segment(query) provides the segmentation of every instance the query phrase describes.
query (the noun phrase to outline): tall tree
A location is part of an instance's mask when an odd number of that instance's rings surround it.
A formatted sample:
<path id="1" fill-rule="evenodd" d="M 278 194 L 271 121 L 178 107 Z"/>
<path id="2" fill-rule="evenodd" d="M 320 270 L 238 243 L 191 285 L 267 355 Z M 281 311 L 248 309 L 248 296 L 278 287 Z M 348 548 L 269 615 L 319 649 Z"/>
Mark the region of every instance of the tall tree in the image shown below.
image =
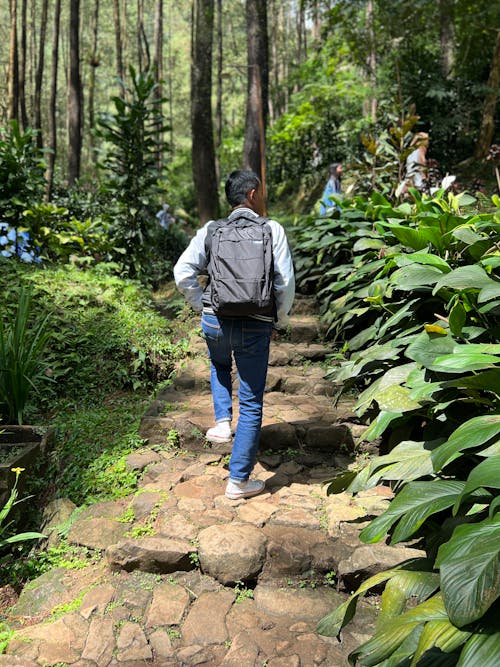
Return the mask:
<path id="1" fill-rule="evenodd" d="M 122 40 L 122 23 L 120 19 L 120 4 L 119 0 L 113 0 L 113 13 L 115 36 L 116 60 L 117 76 L 122 82 L 124 79 L 123 49 Z M 120 90 L 123 91 L 124 87 L 120 85 Z"/>
<path id="2" fill-rule="evenodd" d="M 59 36 L 60 26 L 61 0 L 56 0 L 54 10 L 52 48 L 51 73 L 48 122 L 48 148 L 46 180 L 47 182 L 46 191 L 47 199 L 50 199 L 53 186 L 54 169 L 57 150 L 57 123 L 56 109 L 59 51 Z"/>
<path id="3" fill-rule="evenodd" d="M 10 120 L 18 120 L 19 116 L 19 95 L 18 48 L 17 25 L 17 0 L 10 0 L 10 29 L 9 52 L 9 68 L 8 91 L 8 115 Z"/>
<path id="4" fill-rule="evenodd" d="M 246 0 L 248 78 L 245 135 L 243 155 L 245 166 L 255 171 L 260 176 L 265 192 L 265 136 L 268 113 L 268 84 L 269 80 L 267 20 L 266 0 Z"/>
<path id="5" fill-rule="evenodd" d="M 154 28 L 154 45 L 153 68 L 155 83 L 154 96 L 156 109 L 159 116 L 162 117 L 162 105 L 163 95 L 162 91 L 163 69 L 163 0 L 157 0 L 156 5 Z M 163 155 L 160 149 L 162 142 L 162 132 L 159 126 L 155 142 L 158 147 L 156 156 L 158 172 L 161 174 L 162 170 Z"/>
<path id="6" fill-rule="evenodd" d="M 25 131 L 29 124 L 28 118 L 26 98 L 26 81 L 27 59 L 27 36 L 28 32 L 27 25 L 27 0 L 22 0 L 21 7 L 21 34 L 19 54 L 19 71 L 18 75 L 19 83 L 19 107 L 22 126 Z"/>
<path id="7" fill-rule="evenodd" d="M 193 9 L 192 34 L 191 95 L 192 161 L 193 178 L 197 194 L 198 212 L 201 222 L 218 217 L 219 211 L 218 191 L 216 174 L 211 101 L 212 85 L 212 55 L 214 16 L 214 0 L 194 0 Z"/>
<path id="8" fill-rule="evenodd" d="M 488 90 L 485 100 L 483 110 L 479 135 L 476 145 L 474 155 L 476 159 L 484 158 L 488 154 L 494 136 L 495 128 L 495 114 L 500 85 L 500 30 L 497 30 L 496 40 L 491 65 L 487 86 Z"/>
<path id="9" fill-rule="evenodd" d="M 92 38 L 90 60 L 90 72 L 88 88 L 88 114 L 91 146 L 93 143 L 93 136 L 92 131 L 95 126 L 95 92 L 96 70 L 100 63 L 98 51 L 99 19 L 100 0 L 95 0 L 94 9 L 92 16 Z"/>
<path id="10" fill-rule="evenodd" d="M 452 70 L 454 59 L 454 10 L 455 0 L 439 0 L 440 37 L 441 65 L 441 69 L 444 79 L 449 78 Z"/>
<path id="11" fill-rule="evenodd" d="M 79 46 L 80 30 L 80 0 L 70 0 L 69 48 L 68 98 L 68 182 L 71 186 L 80 175 L 82 140 L 82 90 L 80 72 L 80 50 Z"/>
<path id="12" fill-rule="evenodd" d="M 35 83 L 34 106 L 34 127 L 38 130 L 37 139 L 37 144 L 40 149 L 43 145 L 42 132 L 42 113 L 41 109 L 42 105 L 42 90 L 44 67 L 45 44 L 48 10 L 48 0 L 43 0 L 42 5 L 42 10 L 39 37 L 38 60 L 36 71 Z"/>

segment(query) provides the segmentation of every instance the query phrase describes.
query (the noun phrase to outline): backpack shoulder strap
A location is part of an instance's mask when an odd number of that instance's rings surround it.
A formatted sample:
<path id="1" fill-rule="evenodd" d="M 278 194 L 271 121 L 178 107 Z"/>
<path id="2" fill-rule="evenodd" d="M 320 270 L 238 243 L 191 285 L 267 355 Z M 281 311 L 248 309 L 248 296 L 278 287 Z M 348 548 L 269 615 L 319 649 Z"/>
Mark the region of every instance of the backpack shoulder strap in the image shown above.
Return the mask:
<path id="1" fill-rule="evenodd" d="M 228 223 L 228 218 L 222 218 L 217 220 L 210 222 L 207 228 L 207 233 L 205 239 L 205 248 L 207 259 L 209 258 L 212 246 L 212 242 L 214 233 L 217 228 L 222 226 Z"/>

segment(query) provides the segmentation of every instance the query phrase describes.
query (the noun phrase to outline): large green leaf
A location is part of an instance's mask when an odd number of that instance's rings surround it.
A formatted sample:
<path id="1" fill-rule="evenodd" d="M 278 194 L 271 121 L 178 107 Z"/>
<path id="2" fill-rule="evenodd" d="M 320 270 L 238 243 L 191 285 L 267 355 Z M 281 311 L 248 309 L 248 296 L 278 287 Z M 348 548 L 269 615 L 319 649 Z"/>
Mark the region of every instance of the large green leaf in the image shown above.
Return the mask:
<path id="1" fill-rule="evenodd" d="M 456 351 L 451 354 L 437 357 L 434 361 L 432 367 L 435 371 L 447 373 L 458 373 L 465 372 L 488 369 L 493 367 L 500 362 L 500 358 L 498 356 L 483 354 L 476 352 L 462 351 Z"/>
<path id="2" fill-rule="evenodd" d="M 405 356 L 417 362 L 426 368 L 433 369 L 435 359 L 440 356 L 452 353 L 456 343 L 451 335 L 440 335 L 429 333 L 424 331 L 409 345 L 405 352 Z"/>
<path id="3" fill-rule="evenodd" d="M 426 623 L 420 637 L 416 652 L 411 663 L 412 667 L 418 665 L 418 661 L 426 652 L 435 647 L 440 649 L 446 653 L 452 652 L 460 646 L 471 636 L 471 632 L 462 631 L 456 627 L 447 619 L 445 620 L 435 620 Z"/>
<path id="4" fill-rule="evenodd" d="M 443 272 L 437 268 L 432 266 L 423 266 L 416 263 L 404 266 L 394 272 L 391 276 L 390 280 L 399 290 L 406 291 L 411 291 L 416 289 L 420 289 L 426 286 L 433 285 L 438 281 L 443 274 Z"/>
<path id="5" fill-rule="evenodd" d="M 420 408 L 421 404 L 411 398 L 409 388 L 394 384 L 376 393 L 374 397 L 378 404 L 380 409 L 389 412 L 400 412 L 402 413 L 416 410 Z"/>
<path id="6" fill-rule="evenodd" d="M 474 634 L 467 642 L 462 650 L 458 661 L 455 667 L 498 667 L 500 664 L 500 632 L 489 634 Z"/>
<path id="7" fill-rule="evenodd" d="M 429 226 L 422 225 L 417 229 L 399 224 L 395 222 L 383 222 L 379 221 L 374 224 L 377 230 L 383 234 L 387 234 L 387 231 L 394 235 L 402 245 L 406 246 L 418 251 L 423 250 L 430 244 L 439 250 L 443 249 L 443 245 L 442 233 L 439 227 L 439 221 L 435 218 L 429 221 Z"/>
<path id="8" fill-rule="evenodd" d="M 491 369 L 448 381 L 442 384 L 446 387 L 453 387 L 485 390 L 500 394 L 500 368 Z"/>
<path id="9" fill-rule="evenodd" d="M 437 293 L 441 288 L 446 287 L 452 288 L 458 290 L 465 290 L 469 289 L 479 291 L 487 287 L 499 287 L 500 284 L 490 278 L 486 272 L 478 265 L 469 265 L 460 267 L 441 277 L 436 284 L 433 293 Z"/>
<path id="10" fill-rule="evenodd" d="M 427 559 L 412 559 L 396 567 L 374 575 L 370 577 L 360 585 L 356 591 L 352 594 L 348 600 L 340 605 L 329 614 L 319 621 L 317 627 L 318 633 L 327 636 L 337 636 L 341 630 L 349 621 L 354 615 L 358 597 L 363 595 L 372 588 L 378 586 L 396 576 L 401 572 L 412 571 L 425 572 L 432 566 Z"/>
<path id="11" fill-rule="evenodd" d="M 382 595 L 380 612 L 377 621 L 377 630 L 383 629 L 385 625 L 389 624 L 402 613 L 404 612 L 409 598 L 414 602 L 420 602 L 432 595 L 439 587 L 439 573 L 420 571 L 401 571 L 388 580 Z"/>
<path id="12" fill-rule="evenodd" d="M 359 664 L 365 667 L 375 667 L 382 661 L 391 656 L 401 645 L 419 624 L 416 620 L 412 623 L 398 624 L 387 630 L 378 633 L 351 653 L 348 658 L 351 665 L 355 665 L 359 660 Z"/>
<path id="13" fill-rule="evenodd" d="M 402 525 L 397 527 L 392 539 L 393 543 L 406 539 L 417 530 L 424 522 L 431 515 L 453 506 L 465 486 L 465 482 L 448 480 L 436 480 L 428 482 L 411 482 L 404 487 L 391 502 L 387 510 L 375 519 L 365 528 L 360 533 L 361 540 L 366 543 L 377 542 L 385 536 L 393 524 L 400 521 Z"/>
<path id="14" fill-rule="evenodd" d="M 433 470 L 430 452 L 436 443 L 413 441 L 401 441 L 397 446 L 393 448 L 389 454 L 374 458 L 369 465 L 370 475 L 368 482 L 370 486 L 376 485 L 381 479 L 398 481 L 402 480 L 407 481 L 432 474 Z"/>
<path id="15" fill-rule="evenodd" d="M 436 564 L 440 569 L 442 594 L 450 620 L 458 627 L 462 627 L 481 618 L 500 594 L 499 556 L 500 542 L 500 516 L 496 515 L 479 523 L 462 525 L 456 528 L 450 540 L 439 548 Z"/>
<path id="16" fill-rule="evenodd" d="M 363 441 L 371 442 L 381 436 L 392 422 L 402 416 L 402 413 L 399 413 L 380 411 L 364 433 L 363 434 Z"/>
<path id="17" fill-rule="evenodd" d="M 437 255 L 431 253 L 417 252 L 398 255 L 395 259 L 398 266 L 406 265 L 411 263 L 415 263 L 434 266 L 439 269 L 444 273 L 449 273 L 452 269 L 448 263 Z"/>
<path id="18" fill-rule="evenodd" d="M 449 463 L 460 456 L 462 450 L 479 446 L 486 443 L 500 432 L 500 415 L 483 415 L 475 417 L 460 425 L 451 435 L 448 440 L 432 452 L 431 456 L 433 463 L 435 472 L 439 472 L 443 468 Z"/>
<path id="19" fill-rule="evenodd" d="M 420 624 L 435 621 L 447 622 L 448 619 L 441 596 L 438 594 L 401 615 L 381 631 L 376 633 L 372 638 L 360 646 L 349 656 L 349 660 L 357 658 L 361 665 L 374 666 L 391 656 L 416 627 Z"/>
<path id="20" fill-rule="evenodd" d="M 456 502 L 453 509 L 453 514 L 456 514 L 462 502 L 475 490 L 484 487 L 494 489 L 500 489 L 500 456 L 492 456 L 478 464 L 470 473 L 463 490 Z"/>

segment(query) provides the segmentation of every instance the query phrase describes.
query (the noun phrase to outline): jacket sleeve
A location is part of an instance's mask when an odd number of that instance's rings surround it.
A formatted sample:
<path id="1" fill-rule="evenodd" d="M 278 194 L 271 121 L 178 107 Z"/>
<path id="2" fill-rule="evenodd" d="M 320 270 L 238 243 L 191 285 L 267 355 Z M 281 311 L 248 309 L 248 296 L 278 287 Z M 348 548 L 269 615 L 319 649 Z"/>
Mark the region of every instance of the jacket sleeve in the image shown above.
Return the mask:
<path id="1" fill-rule="evenodd" d="M 277 309 L 277 327 L 282 328 L 287 326 L 289 319 L 289 315 L 293 304 L 295 293 L 295 280 L 292 256 L 284 228 L 280 224 L 275 221 L 271 220 L 270 224 L 272 232 L 273 242 L 274 278 L 274 286 Z"/>
<path id="2" fill-rule="evenodd" d="M 207 259 L 205 247 L 205 241 L 207 233 L 208 223 L 206 223 L 196 234 L 192 239 L 186 249 L 179 258 L 173 270 L 175 282 L 179 290 L 193 309 L 198 312 L 202 312 L 202 301 L 203 289 L 198 281 L 198 277 L 205 271 L 207 263 Z"/>

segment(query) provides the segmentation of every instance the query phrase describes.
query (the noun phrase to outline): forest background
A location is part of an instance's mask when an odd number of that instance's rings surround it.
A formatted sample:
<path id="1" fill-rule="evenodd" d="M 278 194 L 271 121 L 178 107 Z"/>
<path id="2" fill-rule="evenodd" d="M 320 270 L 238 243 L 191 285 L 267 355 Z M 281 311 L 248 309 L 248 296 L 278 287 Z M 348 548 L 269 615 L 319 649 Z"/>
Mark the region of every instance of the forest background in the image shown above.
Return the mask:
<path id="1" fill-rule="evenodd" d="M 275 1 L 207 0 L 186 1 L 150 0 L 101 2 L 97 0 L 4 0 L 0 6 L 0 61 L 3 71 L 0 116 L 3 125 L 15 117 L 23 128 L 38 129 L 37 146 L 44 147 L 56 188 L 77 182 L 88 191 L 103 181 L 103 170 L 95 172 L 110 137 L 97 135 L 99 116 L 113 112 L 112 95 L 126 96 L 119 81 L 131 88 L 130 65 L 139 73 L 153 70 L 156 87 L 154 94 L 164 127 L 154 138 L 160 142 L 158 170 L 163 192 L 157 195 L 192 216 L 198 213 L 203 220 L 219 211 L 214 191 L 227 172 L 243 162 L 245 132 L 251 132 L 248 110 L 259 104 L 252 72 L 260 71 L 261 120 L 267 128 L 267 174 L 272 197 L 302 188 L 317 195 L 316 185 L 324 180 L 329 162 L 341 160 L 354 169 L 365 150 L 369 136 L 378 136 L 397 119 L 413 111 L 419 117 L 415 130 L 429 131 L 432 140 L 428 155 L 437 161 L 442 172 L 484 175 L 479 164 L 471 171 L 470 158 L 485 159 L 498 125 L 497 95 L 500 82 L 500 9 L 488 0 L 352 0 L 348 1 L 294 0 Z"/>

